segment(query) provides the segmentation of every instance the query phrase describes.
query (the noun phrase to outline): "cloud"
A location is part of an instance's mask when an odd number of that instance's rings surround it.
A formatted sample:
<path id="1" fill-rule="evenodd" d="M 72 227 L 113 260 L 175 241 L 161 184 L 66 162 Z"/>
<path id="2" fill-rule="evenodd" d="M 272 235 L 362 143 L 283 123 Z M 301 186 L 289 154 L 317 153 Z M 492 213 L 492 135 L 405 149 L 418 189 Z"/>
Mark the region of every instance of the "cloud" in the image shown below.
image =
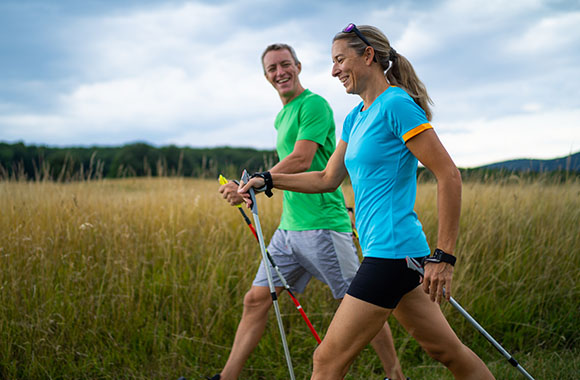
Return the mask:
<path id="1" fill-rule="evenodd" d="M 538 20 L 531 25 L 523 34 L 514 36 L 508 39 L 505 49 L 505 54 L 519 54 L 524 55 L 529 59 L 535 59 L 541 63 L 547 59 L 556 58 L 561 52 L 572 49 L 577 50 L 580 39 L 580 28 L 577 27 L 580 23 L 580 11 L 558 14 Z"/>
<path id="2" fill-rule="evenodd" d="M 51 141 L 76 135 L 75 130 L 97 128 L 103 135 L 94 142 L 110 141 L 110 136 L 132 140 L 156 131 L 191 137 L 191 130 L 200 134 L 211 128 L 220 129 L 228 118 L 250 119 L 262 116 L 264 105 L 274 110 L 279 109 L 279 102 L 267 88 L 259 64 L 259 53 L 247 46 L 265 46 L 264 37 L 244 30 L 233 33 L 223 27 L 215 40 L 208 38 L 207 31 L 213 29 L 214 22 L 227 25 L 234 9 L 230 6 L 208 6 L 200 4 L 186 4 L 180 7 L 156 9 L 111 17 L 83 20 L 75 23 L 72 36 L 83 36 L 83 44 L 70 44 L 80 48 L 69 53 L 77 63 L 76 69 L 83 72 L 83 80 L 67 92 L 59 95 L 58 107 L 51 113 L 40 115 L 17 114 L 1 118 L 5 124 L 16 126 L 21 136 L 34 139 L 29 133 L 58 132 L 56 125 L 61 123 L 60 136 Z M 211 140 L 190 137 L 184 143 L 206 142 L 211 145 Z M 190 130 L 185 133 L 179 132 L 185 126 Z M 256 63 L 248 66 L 249 59 Z"/>
<path id="3" fill-rule="evenodd" d="M 25 45 L 26 35 L 21 36 L 23 50 L 5 65 L 28 56 L 35 63 L 5 72 L 29 73 L 29 77 L 0 77 L 0 139 L 59 145 L 118 144 L 139 140 L 161 145 L 170 143 L 194 146 L 234 145 L 272 148 L 275 144 L 273 121 L 281 106 L 278 96 L 264 78 L 259 60 L 264 46 L 274 42 L 285 42 L 294 45 L 303 64 L 301 79 L 304 86 L 325 97 L 334 109 L 338 137 L 345 116 L 360 100 L 359 96 L 347 95 L 339 82 L 331 76 L 330 42 L 334 34 L 349 22 L 376 25 L 386 33 L 397 50 L 409 58 L 436 104 L 433 124 L 463 165 L 489 162 L 496 154 L 506 156 L 527 152 L 517 144 L 505 145 L 494 133 L 527 130 L 520 141 L 550 141 L 540 120 L 563 129 L 558 135 L 564 137 L 537 148 L 539 152 L 553 152 L 558 145 L 563 155 L 578 138 L 578 131 L 569 127 L 578 117 L 573 110 L 580 109 L 578 52 L 576 48 L 580 43 L 579 10 L 554 6 L 541 0 L 504 2 L 496 0 L 470 2 L 455 0 L 442 2 L 416 1 L 386 4 L 374 1 L 329 3 L 300 1 L 291 5 L 260 0 L 233 1 L 122 2 L 69 13 L 69 7 L 51 7 L 39 29 L 31 32 L 32 40 L 44 33 L 43 43 L 47 46 L 41 58 L 34 56 L 36 44 Z M 43 13 L 36 9 L 33 19 Z"/>
<path id="4" fill-rule="evenodd" d="M 511 115 L 494 119 L 467 120 L 451 123 L 441 122 L 438 133 L 442 141 L 457 164 L 463 167 L 471 167 L 511 159 L 524 158 L 549 159 L 577 152 L 580 148 L 580 136 L 578 132 L 580 116 L 580 110 L 558 109 L 554 109 L 547 111 L 538 111 Z"/>
<path id="5" fill-rule="evenodd" d="M 306 63 L 305 76 L 318 74 L 313 68 L 322 61 L 329 62 L 329 45 L 323 49 L 309 38 L 308 31 L 297 21 L 293 19 L 255 30 L 234 22 L 240 11 L 239 4 L 210 5 L 195 3 L 187 3 L 177 6 L 162 6 L 111 15 L 79 18 L 61 31 L 62 45 L 68 46 L 71 77 L 81 79 L 56 96 L 56 107 L 48 112 L 34 114 L 15 112 L 0 118 L 1 124 L 9 126 L 2 133 L 4 138 L 46 142 L 51 144 L 74 143 L 115 143 L 146 139 L 158 144 L 177 143 L 181 145 L 206 146 L 225 144 L 237 145 L 242 144 L 273 148 L 275 141 L 263 131 L 273 131 L 273 120 L 281 104 L 275 92 L 264 79 L 260 61 L 261 49 L 275 41 L 288 42 L 296 46 Z M 329 71 L 324 73 L 327 82 L 331 80 Z M 288 30 L 295 30 L 289 37 Z"/>

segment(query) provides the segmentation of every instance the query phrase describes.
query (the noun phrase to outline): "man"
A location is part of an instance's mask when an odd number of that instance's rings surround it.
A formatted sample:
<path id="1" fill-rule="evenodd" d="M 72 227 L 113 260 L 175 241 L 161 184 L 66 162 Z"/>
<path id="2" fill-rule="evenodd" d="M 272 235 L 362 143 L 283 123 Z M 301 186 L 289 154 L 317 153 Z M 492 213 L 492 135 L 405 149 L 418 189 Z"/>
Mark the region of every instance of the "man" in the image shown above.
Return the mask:
<path id="1" fill-rule="evenodd" d="M 284 276 L 297 292 L 302 292 L 313 275 L 328 285 L 336 299 L 342 299 L 359 265 L 356 249 L 353 243 L 351 222 L 346 210 L 342 192 L 339 188 L 335 193 L 307 194 L 284 191 L 282 219 L 268 246 L 268 250 Z M 275 44 L 267 47 L 262 55 L 262 61 L 265 77 L 277 91 L 283 104 L 283 108 L 276 117 L 275 126 L 277 133 L 277 152 L 281 161 L 269 170 L 273 173 L 294 173 L 324 169 L 335 148 L 335 127 L 331 108 L 324 99 L 304 88 L 299 81 L 301 65 L 292 47 L 284 44 Z M 258 343 L 265 329 L 268 311 L 272 304 L 265 269 L 262 262 L 251 288 L 245 295 L 243 312 L 229 357 L 221 372 L 209 380 L 232 380 L 238 378 L 246 361 Z M 389 379 L 405 379 L 395 352 L 389 327 L 387 323 L 371 343 L 379 356 Z M 238 186 L 232 182 L 220 187 L 219 191 L 230 204 L 235 205 L 242 203 L 243 199 L 237 192 Z M 279 294 L 284 288 L 274 272 L 276 290 Z"/>

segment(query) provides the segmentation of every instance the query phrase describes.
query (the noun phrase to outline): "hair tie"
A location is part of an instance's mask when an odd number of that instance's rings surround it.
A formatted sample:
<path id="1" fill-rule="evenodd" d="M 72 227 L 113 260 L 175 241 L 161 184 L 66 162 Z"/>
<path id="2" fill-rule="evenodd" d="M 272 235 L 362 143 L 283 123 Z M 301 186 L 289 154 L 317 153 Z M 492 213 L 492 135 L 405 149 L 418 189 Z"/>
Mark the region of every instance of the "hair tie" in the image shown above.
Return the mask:
<path id="1" fill-rule="evenodd" d="M 394 62 L 396 61 L 398 57 L 397 53 L 395 49 L 391 47 L 389 55 L 389 60 Z"/>

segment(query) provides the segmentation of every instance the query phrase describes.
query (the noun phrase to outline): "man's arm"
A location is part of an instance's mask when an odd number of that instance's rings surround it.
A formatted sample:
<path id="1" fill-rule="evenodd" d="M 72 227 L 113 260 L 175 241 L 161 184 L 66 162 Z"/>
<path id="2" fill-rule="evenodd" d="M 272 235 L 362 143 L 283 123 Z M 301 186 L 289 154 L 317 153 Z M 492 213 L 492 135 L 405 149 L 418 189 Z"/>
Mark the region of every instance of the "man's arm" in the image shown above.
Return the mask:
<path id="1" fill-rule="evenodd" d="M 298 140 L 295 144 L 293 151 L 287 156 L 273 167 L 270 170 L 271 173 L 277 173 L 290 174 L 303 172 L 309 169 L 312 163 L 312 161 L 319 146 L 319 144 L 310 140 Z"/>

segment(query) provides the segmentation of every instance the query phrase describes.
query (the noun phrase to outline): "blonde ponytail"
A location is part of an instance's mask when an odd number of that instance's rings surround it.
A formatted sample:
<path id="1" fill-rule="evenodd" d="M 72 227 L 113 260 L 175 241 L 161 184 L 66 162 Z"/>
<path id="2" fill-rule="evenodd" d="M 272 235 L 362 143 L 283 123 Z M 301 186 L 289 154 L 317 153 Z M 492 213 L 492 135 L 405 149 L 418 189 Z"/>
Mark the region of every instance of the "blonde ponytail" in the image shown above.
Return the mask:
<path id="1" fill-rule="evenodd" d="M 429 121 L 432 119 L 432 112 L 430 107 L 433 103 L 427 92 L 426 87 L 418 77 L 411 63 L 403 56 L 395 52 L 392 67 L 386 71 L 385 76 L 389 84 L 402 87 L 424 111 Z"/>

